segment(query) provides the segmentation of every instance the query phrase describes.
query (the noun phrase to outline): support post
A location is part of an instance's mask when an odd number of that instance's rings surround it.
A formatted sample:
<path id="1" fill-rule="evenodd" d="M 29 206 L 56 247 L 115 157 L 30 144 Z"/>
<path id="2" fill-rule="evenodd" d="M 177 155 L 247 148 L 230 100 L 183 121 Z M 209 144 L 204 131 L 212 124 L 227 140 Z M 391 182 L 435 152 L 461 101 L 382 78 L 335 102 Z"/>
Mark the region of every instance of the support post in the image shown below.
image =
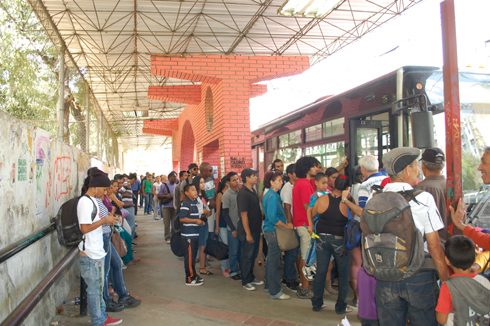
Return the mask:
<path id="1" fill-rule="evenodd" d="M 86 100 L 86 151 L 90 156 L 90 93 L 87 89 Z"/>
<path id="2" fill-rule="evenodd" d="M 403 126 L 404 116 L 403 112 L 400 112 L 400 114 L 397 118 L 397 147 L 403 147 L 404 145 L 404 139 Z M 403 80 L 404 72 L 403 68 L 401 68 L 397 70 L 396 81 L 396 99 L 397 101 L 402 99 L 403 97 Z"/>
<path id="3" fill-rule="evenodd" d="M 65 49 L 63 45 L 59 48 L 59 61 L 58 92 L 57 115 L 57 119 L 58 125 L 57 134 L 58 138 L 64 142 L 64 97 L 65 65 Z"/>
<path id="4" fill-rule="evenodd" d="M 444 104 L 446 127 L 446 155 L 447 177 L 447 204 L 456 207 L 457 202 L 462 196 L 462 182 L 461 175 L 462 171 L 461 158 L 460 108 L 459 87 L 459 78 L 457 52 L 455 13 L 454 0 L 446 0 L 441 3 L 441 12 L 443 44 L 443 70 L 444 92 Z M 455 234 L 452 222 L 449 209 L 447 210 L 448 218 L 448 237 Z"/>
<path id="5" fill-rule="evenodd" d="M 103 112 L 99 111 L 98 121 L 97 128 L 97 156 L 99 160 L 102 160 L 101 141 L 102 122 L 102 113 Z"/>

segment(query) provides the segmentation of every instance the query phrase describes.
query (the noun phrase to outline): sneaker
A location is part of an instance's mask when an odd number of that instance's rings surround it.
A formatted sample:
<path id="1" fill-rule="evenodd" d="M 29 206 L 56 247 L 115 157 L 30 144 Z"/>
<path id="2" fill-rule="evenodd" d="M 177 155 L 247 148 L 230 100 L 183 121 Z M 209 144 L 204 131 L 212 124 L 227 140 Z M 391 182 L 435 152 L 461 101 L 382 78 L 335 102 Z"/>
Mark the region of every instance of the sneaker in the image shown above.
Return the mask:
<path id="1" fill-rule="evenodd" d="M 139 245 L 136 243 L 132 242 L 132 246 L 136 247 Z"/>
<path id="2" fill-rule="evenodd" d="M 257 289 L 250 283 L 246 283 L 248 284 L 243 285 L 243 289 L 244 288 L 249 291 L 254 291 Z"/>
<path id="3" fill-rule="evenodd" d="M 118 303 L 112 300 L 106 304 L 106 312 L 119 312 L 123 310 L 125 308 L 124 305 Z"/>
<path id="4" fill-rule="evenodd" d="M 199 282 L 204 282 L 204 279 L 198 276 L 196 276 L 196 280 Z"/>
<path id="5" fill-rule="evenodd" d="M 139 300 L 135 298 L 128 294 L 128 295 L 122 298 L 119 298 L 118 303 L 122 305 L 126 308 L 131 308 L 139 306 L 141 304 L 141 300 Z"/>
<path id="6" fill-rule="evenodd" d="M 127 269 L 127 266 L 123 263 L 122 262 L 122 267 L 120 268 L 124 269 L 122 270 Z"/>
<path id="7" fill-rule="evenodd" d="M 154 217 L 154 220 L 160 220 L 160 218 L 158 217 Z"/>
<path id="8" fill-rule="evenodd" d="M 280 297 L 279 297 L 275 299 L 281 300 L 285 300 L 290 299 L 290 296 L 283 293 Z"/>
<path id="9" fill-rule="evenodd" d="M 306 266 L 303 266 L 302 271 L 305 277 L 308 281 L 313 281 L 316 273 L 316 268 L 314 265 L 308 266 L 304 265 Z"/>
<path id="10" fill-rule="evenodd" d="M 104 326 L 109 326 L 118 325 L 122 323 L 122 319 L 115 319 L 108 316 L 110 315 L 107 315 L 107 319 L 103 325 Z"/>
<path id="11" fill-rule="evenodd" d="M 297 291 L 299 287 L 299 283 L 298 282 L 294 280 L 295 281 L 289 281 L 285 284 L 288 289 L 294 292 L 298 292 Z"/>
<path id="12" fill-rule="evenodd" d="M 234 281 L 242 280 L 242 278 L 240 274 L 235 274 L 237 275 L 231 276 L 231 279 L 236 280 Z"/>
<path id="13" fill-rule="evenodd" d="M 264 281 L 260 281 L 256 279 L 255 279 L 250 283 L 253 285 L 263 285 L 264 283 Z"/>
<path id="14" fill-rule="evenodd" d="M 313 293 L 309 290 L 309 288 L 304 289 L 300 287 L 297 291 L 296 294 L 299 298 L 304 299 L 311 299 L 313 297 Z"/>
<path id="15" fill-rule="evenodd" d="M 224 271 L 223 272 L 223 276 L 229 278 L 230 276 L 229 272 L 230 271 L 226 270 Z"/>
<path id="16" fill-rule="evenodd" d="M 172 242 L 170 240 L 166 240 L 166 243 L 169 244 Z"/>
<path id="17" fill-rule="evenodd" d="M 186 282 L 186 285 L 189 286 L 199 286 L 203 284 L 203 281 L 199 281 L 198 279 L 195 279 L 190 282 Z"/>

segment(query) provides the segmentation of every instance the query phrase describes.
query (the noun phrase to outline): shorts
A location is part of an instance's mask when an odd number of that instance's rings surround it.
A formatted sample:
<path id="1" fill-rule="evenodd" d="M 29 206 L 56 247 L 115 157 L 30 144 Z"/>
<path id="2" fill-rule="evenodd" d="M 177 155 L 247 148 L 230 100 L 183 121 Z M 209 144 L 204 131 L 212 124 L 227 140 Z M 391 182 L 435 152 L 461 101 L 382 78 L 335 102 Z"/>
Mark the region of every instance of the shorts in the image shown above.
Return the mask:
<path id="1" fill-rule="evenodd" d="M 306 259 L 307 255 L 308 248 L 310 243 L 310 235 L 307 228 L 302 226 L 296 228 L 296 231 L 299 237 L 301 258 L 304 260 Z"/>
<path id="2" fill-rule="evenodd" d="M 199 226 L 199 246 L 206 246 L 208 237 L 209 237 L 208 226 L 206 221 L 206 224 L 204 225 Z"/>

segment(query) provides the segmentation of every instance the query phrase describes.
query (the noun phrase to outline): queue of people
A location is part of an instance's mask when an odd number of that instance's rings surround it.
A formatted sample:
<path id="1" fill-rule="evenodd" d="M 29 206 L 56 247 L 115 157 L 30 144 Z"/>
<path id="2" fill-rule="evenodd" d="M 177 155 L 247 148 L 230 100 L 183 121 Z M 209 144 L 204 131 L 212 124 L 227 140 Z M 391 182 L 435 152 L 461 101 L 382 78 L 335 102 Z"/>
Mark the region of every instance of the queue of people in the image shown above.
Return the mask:
<path id="1" fill-rule="evenodd" d="M 444 152 L 436 148 L 426 149 L 420 158 L 425 181 L 418 182 L 420 149 L 403 147 L 394 149 L 383 155 L 384 170 L 380 170 L 378 159 L 372 156 L 363 156 L 349 177 L 343 173 L 348 164 L 347 159 L 338 167 L 323 168 L 317 158 L 306 156 L 284 168 L 283 161 L 275 160 L 263 177 L 263 190 L 259 192 L 259 171 L 247 168 L 240 173 L 230 172 L 219 181 L 216 187 L 210 163 L 190 164 L 187 171 L 172 172 L 167 175 L 164 183 L 150 174 L 140 179 L 141 187 L 133 187 L 137 180 L 135 174 L 116 176 L 113 187 L 101 171 L 90 171 L 85 189 L 89 197 L 100 198 L 105 208 L 95 200 L 100 217 L 81 230 L 87 235 L 85 252 L 95 251 L 94 260 L 105 263 L 104 278 L 107 285 L 111 274 L 112 285 L 120 300 L 113 301 L 103 288 L 104 309 L 94 308 L 93 325 L 117 325 L 104 313 L 138 305 L 125 288 L 120 271 L 124 265 L 108 244 L 110 225 L 121 223 L 115 216 L 123 216 L 129 227 L 125 238 L 130 242 L 129 247 L 137 245 L 133 241 L 137 237 L 134 211 L 140 203 L 134 194 L 145 194 L 145 214 L 158 212 L 157 219 L 163 220 L 165 241 L 170 244 L 172 233 L 172 219 L 178 218 L 182 224 L 180 244 L 183 254 L 186 286 L 204 285 L 205 278 L 213 275 L 208 266 L 205 250 L 208 238 L 219 238 L 228 248 L 228 258 L 220 261 L 222 275 L 241 282 L 243 289 L 254 292 L 260 285 L 273 301 L 291 299 L 290 291 L 301 299 L 310 299 L 313 311 L 325 310 L 324 296 L 336 295 L 335 313 L 341 315 L 353 312 L 352 306 L 357 306 L 362 325 L 426 325 L 473 325 L 488 322 L 490 309 L 490 281 L 476 273 L 488 269 L 489 255 L 478 254 L 478 248 L 490 251 L 490 235 L 464 224 L 465 205 L 463 200 L 449 209 L 455 226 L 465 234 L 446 238 L 447 222 L 444 200 L 445 182 L 442 172 L 445 162 Z M 372 257 L 368 245 L 365 209 L 374 203 L 373 198 L 386 193 L 412 194 L 407 203 L 414 229 L 420 238 L 421 265 L 409 275 L 391 279 L 379 276 L 375 269 L 387 255 L 381 252 Z M 486 148 L 479 169 L 485 184 L 490 184 L 490 148 Z M 256 278 L 255 268 L 261 245 L 265 261 L 265 278 Z M 356 244 L 347 246 L 352 240 L 350 225 L 359 225 Z M 89 290 L 89 305 L 99 305 L 96 292 Z M 81 226 L 89 223 L 88 208 L 82 212 Z M 139 263 L 132 256 L 122 260 L 129 266 Z M 283 250 L 286 233 L 294 246 Z M 382 231 L 372 236 L 376 241 L 386 241 Z M 398 238 L 396 248 L 402 252 L 405 239 Z M 347 299 L 349 286 L 355 295 L 350 303 Z M 413 267 L 407 261 L 400 275 Z M 93 288 L 97 280 L 91 280 L 88 288 Z M 81 268 L 87 259 L 83 258 L 79 261 Z"/>

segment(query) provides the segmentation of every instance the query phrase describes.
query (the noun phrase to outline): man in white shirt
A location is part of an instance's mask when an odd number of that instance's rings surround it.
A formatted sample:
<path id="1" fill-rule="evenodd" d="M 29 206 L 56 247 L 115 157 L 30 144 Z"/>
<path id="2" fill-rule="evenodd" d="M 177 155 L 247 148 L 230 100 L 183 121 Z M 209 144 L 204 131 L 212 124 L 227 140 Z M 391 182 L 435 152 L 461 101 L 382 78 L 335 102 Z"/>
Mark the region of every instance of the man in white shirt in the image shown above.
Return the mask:
<path id="1" fill-rule="evenodd" d="M 422 269 L 415 276 L 396 282 L 377 281 L 375 293 L 378 317 L 380 326 L 389 325 L 407 325 L 407 317 L 412 325 L 433 326 L 438 326 L 435 316 L 435 310 L 439 293 L 439 288 L 436 282 L 435 270 Z M 422 192 L 413 199 L 409 203 L 415 225 L 426 241 L 424 245 L 426 254 L 430 254 L 434 262 L 441 281 L 445 281 L 448 277 L 448 273 L 443 249 L 439 237 L 438 231 L 445 227 L 432 195 L 426 192 Z M 391 178 L 391 183 L 384 187 L 383 192 L 395 192 L 411 190 L 417 185 L 419 172 L 418 159 L 421 151 L 415 148 L 401 147 L 392 150 L 383 156 L 383 163 Z"/>
<path id="2" fill-rule="evenodd" d="M 111 183 L 106 173 L 103 172 L 96 168 L 91 168 L 84 184 L 84 188 L 87 189 L 83 197 L 80 198 L 77 208 L 77 213 L 80 229 L 83 235 L 83 239 L 78 246 L 80 253 L 78 260 L 81 274 L 87 285 L 87 292 L 89 312 L 93 326 L 103 326 L 116 325 L 120 324 L 123 320 L 110 318 L 106 313 L 106 308 L 102 292 L 104 281 L 104 260 L 106 254 L 103 244 L 103 236 L 102 225 L 107 224 L 112 225 L 119 220 L 111 215 L 101 219 L 100 212 L 95 198 L 103 198 L 104 192 L 110 187 Z"/>

